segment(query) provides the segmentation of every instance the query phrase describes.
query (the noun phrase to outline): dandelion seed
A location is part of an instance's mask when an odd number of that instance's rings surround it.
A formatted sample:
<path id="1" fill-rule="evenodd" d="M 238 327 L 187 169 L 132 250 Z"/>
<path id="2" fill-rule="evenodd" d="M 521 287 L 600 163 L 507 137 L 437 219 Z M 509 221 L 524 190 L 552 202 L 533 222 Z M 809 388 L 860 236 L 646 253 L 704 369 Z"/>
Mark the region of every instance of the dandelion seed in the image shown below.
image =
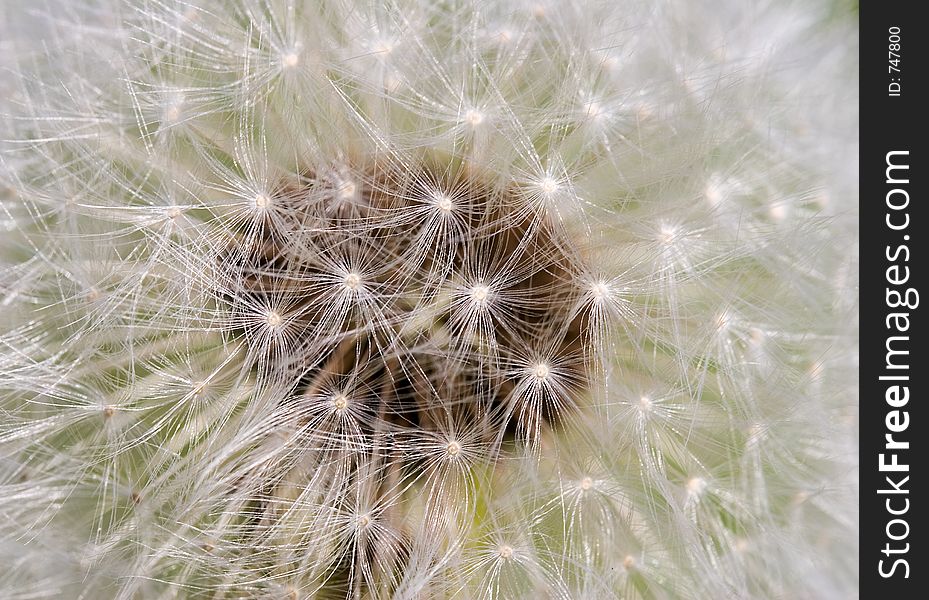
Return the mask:
<path id="1" fill-rule="evenodd" d="M 299 54 L 291 52 L 283 55 L 281 59 L 282 65 L 286 68 L 291 68 L 296 67 L 299 63 Z"/>
<path id="2" fill-rule="evenodd" d="M 535 378 L 540 381 L 544 381 L 549 378 L 550 372 L 550 366 L 546 363 L 539 363 L 534 367 L 532 372 Z"/>
<path id="3" fill-rule="evenodd" d="M 384 77 L 384 89 L 389 93 L 394 93 L 398 91 L 404 79 L 395 71 L 387 73 Z"/>
<path id="4" fill-rule="evenodd" d="M 331 401 L 335 411 L 340 413 L 344 411 L 348 406 L 349 402 L 347 397 L 342 394 L 338 394 Z"/>
<path id="5" fill-rule="evenodd" d="M 786 204 L 782 202 L 771 204 L 768 209 L 768 213 L 772 220 L 779 222 L 783 221 L 787 216 L 788 212 L 788 208 Z"/>
<path id="6" fill-rule="evenodd" d="M 271 201 L 269 197 L 263 194 L 257 194 L 252 200 L 254 209 L 259 212 L 265 210 L 271 206 Z"/>
<path id="7" fill-rule="evenodd" d="M 461 451 L 461 447 L 459 443 L 455 441 L 452 441 L 447 444 L 446 448 L 446 452 L 449 457 L 453 458 L 459 455 Z"/>
<path id="8" fill-rule="evenodd" d="M 165 110 L 164 117 L 163 121 L 168 124 L 177 122 L 181 114 L 181 107 L 177 105 L 172 105 Z"/>
<path id="9" fill-rule="evenodd" d="M 660 225 L 660 227 L 656 240 L 665 245 L 671 245 L 675 240 L 679 233 L 678 228 L 667 224 Z"/>
<path id="10" fill-rule="evenodd" d="M 512 558 L 514 554 L 514 550 L 511 546 L 507 545 L 501 545 L 498 549 L 497 553 L 501 559 L 506 560 Z"/>
<path id="11" fill-rule="evenodd" d="M 604 117 L 605 113 L 602 105 L 598 102 L 594 101 L 590 101 L 585 104 L 585 115 L 587 119 L 594 120 L 598 120 Z"/>
<path id="12" fill-rule="evenodd" d="M 302 46 L 299 42 L 288 51 L 281 54 L 280 59 L 281 64 L 284 69 L 292 69 L 299 66 Z"/>
<path id="13" fill-rule="evenodd" d="M 357 186 L 355 182 L 350 181 L 346 181 L 341 184 L 338 189 L 338 197 L 342 200 L 353 200 L 356 198 Z"/>
<path id="14" fill-rule="evenodd" d="M 470 297 L 473 304 L 481 307 L 485 306 L 490 296 L 490 291 L 489 287 L 482 285 L 476 285 L 470 289 Z"/>
<path id="15" fill-rule="evenodd" d="M 635 108 L 635 113 L 638 121 L 646 121 L 650 119 L 655 113 L 655 108 L 649 104 L 645 103 L 638 103 Z"/>
<path id="16" fill-rule="evenodd" d="M 267 325 L 273 329 L 277 328 L 282 324 L 283 320 L 282 316 L 277 312 L 272 310 L 267 313 L 266 317 L 266 321 Z"/>
<path id="17" fill-rule="evenodd" d="M 558 181 L 550 176 L 547 176 L 539 182 L 538 186 L 544 195 L 548 196 L 552 196 L 560 189 L 560 185 Z"/>
<path id="18" fill-rule="evenodd" d="M 707 486 L 707 482 L 702 477 L 693 477 L 687 481 L 686 485 L 688 494 L 695 497 L 702 495 Z"/>
<path id="19" fill-rule="evenodd" d="M 748 428 L 746 446 L 749 448 L 753 448 L 760 444 L 764 440 L 765 434 L 765 428 L 760 423 L 755 423 Z"/>
<path id="20" fill-rule="evenodd" d="M 611 296 L 611 288 L 606 282 L 598 281 L 590 285 L 590 294 L 596 302 L 602 302 Z"/>
<path id="21" fill-rule="evenodd" d="M 394 44 L 388 41 L 381 41 L 373 44 L 373 52 L 377 54 L 381 54 L 386 55 L 390 54 L 394 48 Z"/>
<path id="22" fill-rule="evenodd" d="M 434 195 L 433 203 L 438 209 L 444 213 L 451 213 L 454 209 L 454 204 L 451 198 L 443 193 L 438 193 Z"/>
<path id="23" fill-rule="evenodd" d="M 343 284 L 347 290 L 354 292 L 358 290 L 361 286 L 362 281 L 361 276 L 354 272 L 349 272 L 343 279 Z"/>
<path id="24" fill-rule="evenodd" d="M 594 483 L 591 477 L 584 477 L 579 481 L 578 486 L 581 491 L 588 491 L 593 488 Z"/>
<path id="25" fill-rule="evenodd" d="M 615 71 L 620 63 L 619 59 L 614 56 L 607 56 L 599 63 L 604 70 L 611 71 Z"/>
<path id="26" fill-rule="evenodd" d="M 483 122 L 485 118 L 483 114 L 475 109 L 470 109 L 466 111 L 464 117 L 464 121 L 473 128 L 478 126 Z"/>
<path id="27" fill-rule="evenodd" d="M 724 196 L 719 184 L 711 180 L 706 186 L 704 190 L 704 197 L 707 203 L 712 207 L 716 207 L 720 205 L 724 198 Z"/>
<path id="28" fill-rule="evenodd" d="M 822 361 L 816 360 L 811 363 L 807 369 L 807 373 L 812 380 L 817 380 L 821 377 L 825 370 L 825 366 Z"/>

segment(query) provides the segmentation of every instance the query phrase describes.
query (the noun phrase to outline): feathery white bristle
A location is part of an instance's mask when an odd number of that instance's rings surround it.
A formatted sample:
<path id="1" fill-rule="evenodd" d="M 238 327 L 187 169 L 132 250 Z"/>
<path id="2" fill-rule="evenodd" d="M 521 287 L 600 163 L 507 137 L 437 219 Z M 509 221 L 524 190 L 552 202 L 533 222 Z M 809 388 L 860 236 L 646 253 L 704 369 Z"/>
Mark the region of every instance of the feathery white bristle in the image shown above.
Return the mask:
<path id="1" fill-rule="evenodd" d="M 31 9 L 0 6 L 0 513 L 0 596 L 12 598 L 649 598 L 847 598 L 857 593 L 855 443 L 857 155 L 856 16 L 841 1 L 556 2 L 303 1 L 51 0 Z"/>

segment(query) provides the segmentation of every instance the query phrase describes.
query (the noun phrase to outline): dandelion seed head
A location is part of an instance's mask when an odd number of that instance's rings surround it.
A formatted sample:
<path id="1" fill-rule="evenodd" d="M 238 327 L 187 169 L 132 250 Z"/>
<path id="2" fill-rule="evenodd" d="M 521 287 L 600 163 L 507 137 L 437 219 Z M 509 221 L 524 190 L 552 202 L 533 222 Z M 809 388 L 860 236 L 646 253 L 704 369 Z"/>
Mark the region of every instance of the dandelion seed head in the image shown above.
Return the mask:
<path id="1" fill-rule="evenodd" d="M 359 2 L 139 2 L 73 0 L 66 11 L 3 12 L 0 90 L 0 230 L 0 393 L 4 422 L 0 435 L 0 563 L 42 565 L 49 548 L 72 548 L 47 569 L 0 570 L 1 595 L 13 597 L 160 597 L 243 594 L 253 597 L 437 598 L 608 597 L 648 592 L 713 597 L 855 597 L 849 551 L 855 510 L 848 473 L 854 474 L 854 368 L 856 182 L 848 176 L 858 109 L 851 80 L 855 19 L 782 1 L 747 8 L 728 0 L 715 11 L 694 10 L 677 0 L 657 11 L 647 3 L 570 5 L 532 0 L 517 7 L 412 0 L 401 7 Z M 751 539 L 763 540 L 767 564 L 744 555 Z"/>
<path id="2" fill-rule="evenodd" d="M 234 279 L 242 268 L 249 275 L 234 302 L 262 307 L 287 305 L 291 314 L 288 328 L 278 327 L 272 340 L 257 334 L 245 338 L 259 357 L 269 349 L 281 354 L 258 360 L 258 367 L 290 381 L 304 394 L 315 395 L 326 377 L 347 378 L 376 393 L 388 421 L 401 428 L 418 426 L 444 436 L 432 413 L 444 400 L 467 411 L 482 410 L 481 402 L 489 402 L 493 410 L 512 401 L 504 384 L 513 369 L 477 370 L 486 352 L 530 371 L 519 391 L 535 377 L 526 350 L 534 335 L 526 325 L 535 319 L 566 330 L 566 336 L 581 336 L 588 315 L 572 315 L 572 302 L 583 293 L 573 285 L 562 291 L 552 284 L 552 277 L 572 278 L 575 265 L 567 253 L 570 244 L 555 239 L 556 231 L 548 217 L 527 222 L 516 180 L 499 197 L 481 176 L 466 170 L 452 176 L 377 163 L 370 166 L 344 166 L 333 176 L 330 170 L 306 174 L 307 187 L 279 185 L 280 209 L 241 259 L 221 261 Z M 577 368 L 570 367 L 551 384 L 558 397 L 550 408 L 538 408 L 539 399 L 528 398 L 530 410 L 539 414 L 532 429 L 520 429 L 520 438 L 539 437 L 539 428 L 574 409 L 567 390 L 586 386 L 588 374 L 577 356 Z M 337 224 L 337 228 L 307 238 L 307 247 L 286 245 L 275 227 L 299 231 L 316 222 Z M 318 191 L 341 189 L 348 171 L 364 174 L 355 193 L 366 198 L 365 205 L 341 206 L 339 197 Z M 413 209 L 427 203 L 447 207 L 454 197 L 452 208 L 462 219 L 415 219 Z M 512 423 L 527 422 L 523 411 L 483 425 L 482 439 L 490 439 Z M 460 393 L 471 381 L 492 391 L 482 399 Z M 567 350 L 575 338 L 553 336 L 552 354 Z M 413 390 L 435 390 L 436 400 L 409 397 Z M 364 427 L 367 414 L 362 409 L 355 423 Z M 420 336 L 415 351 L 408 333 Z M 289 348 L 299 349 L 299 354 L 284 355 Z M 476 236 L 470 229 L 487 230 Z M 283 296 L 274 289 L 288 290 Z"/>

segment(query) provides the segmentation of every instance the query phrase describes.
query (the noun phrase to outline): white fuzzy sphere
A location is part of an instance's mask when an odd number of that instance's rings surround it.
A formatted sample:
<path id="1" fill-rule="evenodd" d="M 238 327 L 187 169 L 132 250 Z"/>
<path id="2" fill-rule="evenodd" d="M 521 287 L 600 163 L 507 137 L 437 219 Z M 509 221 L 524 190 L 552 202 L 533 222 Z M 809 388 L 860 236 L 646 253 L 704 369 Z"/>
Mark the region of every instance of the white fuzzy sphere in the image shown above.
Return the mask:
<path id="1" fill-rule="evenodd" d="M 655 1 L 65 0 L 0 6 L 0 597 L 25 598 L 378 598 L 597 599 L 848 598 L 857 594 L 857 22 L 855 7 L 839 2 L 659 0 Z"/>

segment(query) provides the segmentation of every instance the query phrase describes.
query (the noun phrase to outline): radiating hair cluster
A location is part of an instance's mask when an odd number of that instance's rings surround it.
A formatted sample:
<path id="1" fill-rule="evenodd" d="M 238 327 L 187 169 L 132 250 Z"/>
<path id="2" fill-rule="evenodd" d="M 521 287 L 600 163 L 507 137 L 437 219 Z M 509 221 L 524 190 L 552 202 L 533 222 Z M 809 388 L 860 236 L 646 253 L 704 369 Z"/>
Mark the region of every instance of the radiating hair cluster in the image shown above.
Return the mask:
<path id="1" fill-rule="evenodd" d="M 32 10 L 0 10 L 0 305 L 0 595 L 5 598 L 402 599 L 560 599 L 845 598 L 857 592 L 856 334 L 857 52 L 855 8 L 839 2 L 535 2 L 304 0 L 49 0 Z"/>

